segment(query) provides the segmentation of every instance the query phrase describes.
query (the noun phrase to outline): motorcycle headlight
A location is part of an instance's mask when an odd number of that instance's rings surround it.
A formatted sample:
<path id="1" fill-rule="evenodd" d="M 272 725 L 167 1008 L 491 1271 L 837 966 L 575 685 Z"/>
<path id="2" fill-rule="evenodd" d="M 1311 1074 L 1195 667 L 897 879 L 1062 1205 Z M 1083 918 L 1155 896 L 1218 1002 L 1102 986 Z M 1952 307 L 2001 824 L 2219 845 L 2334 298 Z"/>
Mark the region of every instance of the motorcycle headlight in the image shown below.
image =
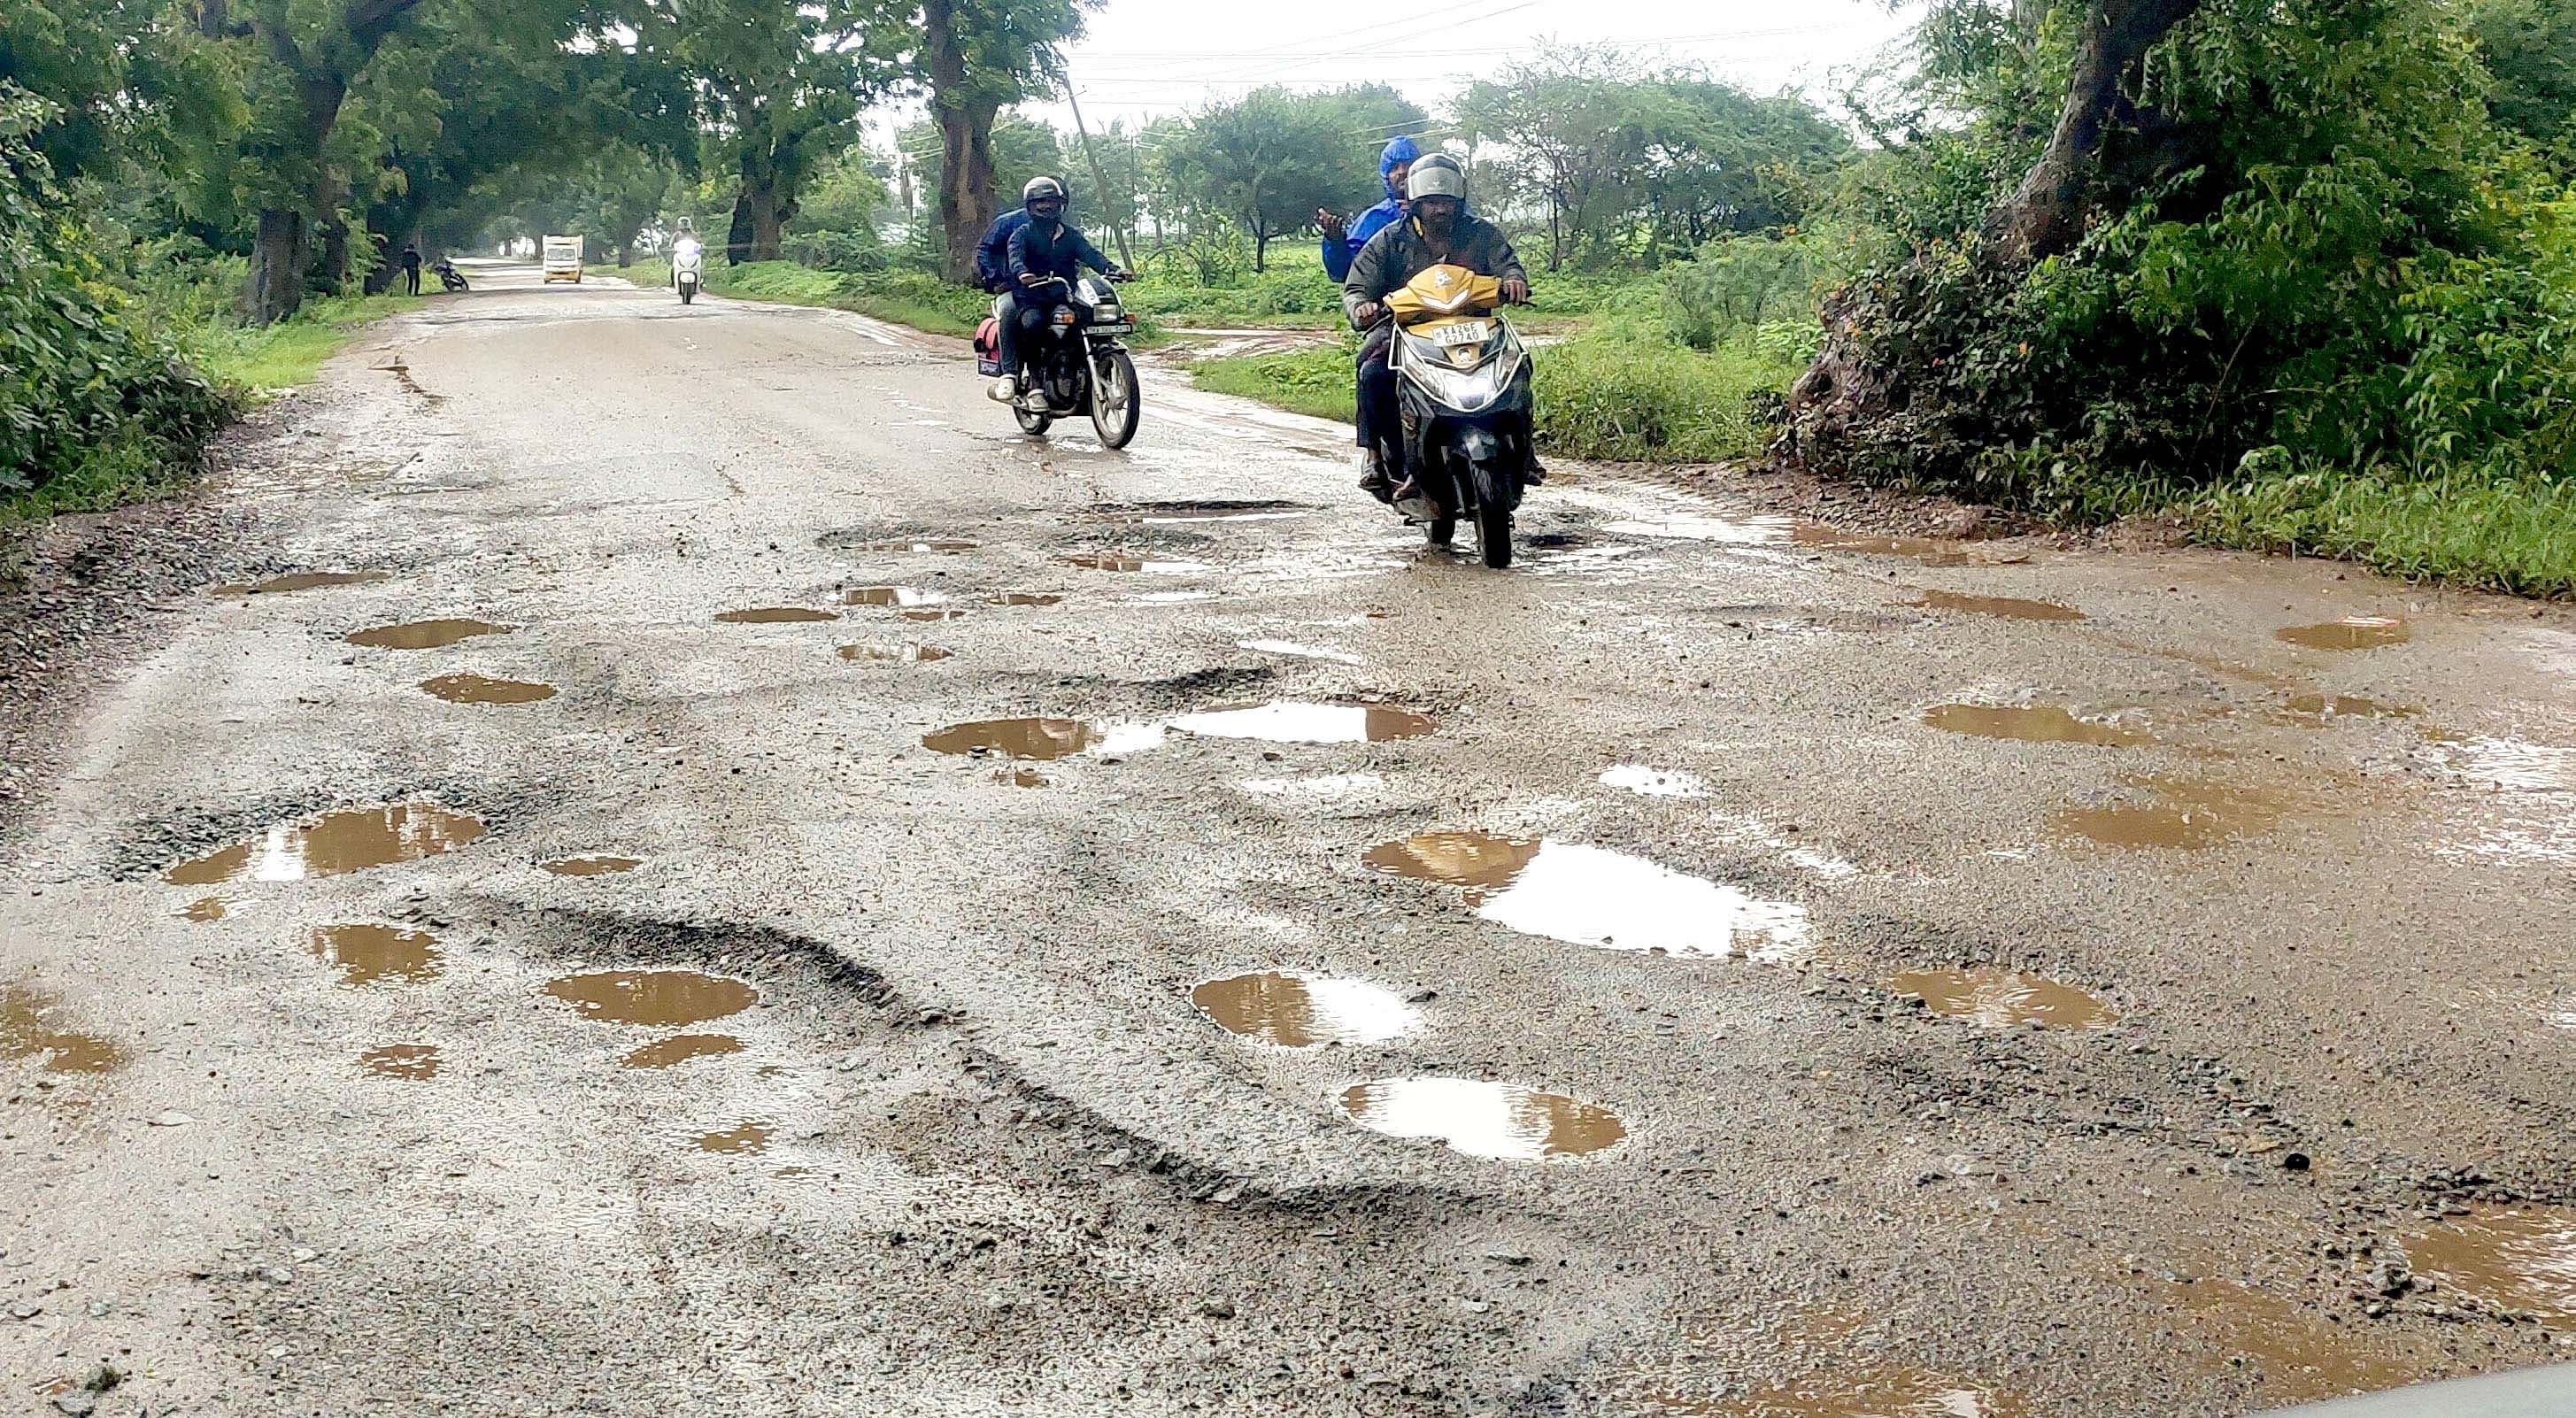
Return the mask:
<path id="1" fill-rule="evenodd" d="M 1052 323 L 1058 326 L 1071 326 L 1075 324 L 1077 319 L 1075 311 L 1069 306 L 1058 306 L 1052 316 Z"/>

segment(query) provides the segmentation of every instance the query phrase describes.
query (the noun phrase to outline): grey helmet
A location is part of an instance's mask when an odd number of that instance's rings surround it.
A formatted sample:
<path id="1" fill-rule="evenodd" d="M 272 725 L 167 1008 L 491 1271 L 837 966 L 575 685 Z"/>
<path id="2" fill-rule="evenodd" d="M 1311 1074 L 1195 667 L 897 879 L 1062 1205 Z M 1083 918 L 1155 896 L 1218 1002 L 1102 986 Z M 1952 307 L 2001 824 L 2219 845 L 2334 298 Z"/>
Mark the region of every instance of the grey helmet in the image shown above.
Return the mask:
<path id="1" fill-rule="evenodd" d="M 1434 153 L 1414 163 L 1409 176 L 1407 195 L 1412 201 L 1434 196 L 1454 198 L 1463 204 L 1467 196 L 1466 174 L 1456 159 L 1445 154 Z"/>
<path id="2" fill-rule="evenodd" d="M 1068 200 L 1067 190 L 1062 182 L 1051 176 L 1042 175 L 1028 180 L 1023 189 L 1023 205 L 1045 198 L 1053 198 L 1060 201 Z"/>

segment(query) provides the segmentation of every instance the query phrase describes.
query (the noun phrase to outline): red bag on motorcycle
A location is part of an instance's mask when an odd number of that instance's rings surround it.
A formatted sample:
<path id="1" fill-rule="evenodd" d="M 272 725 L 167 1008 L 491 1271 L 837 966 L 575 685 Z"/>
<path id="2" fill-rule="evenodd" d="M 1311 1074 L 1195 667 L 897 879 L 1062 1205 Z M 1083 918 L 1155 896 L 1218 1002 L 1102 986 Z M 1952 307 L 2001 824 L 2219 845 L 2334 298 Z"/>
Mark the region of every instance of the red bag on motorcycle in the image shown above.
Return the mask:
<path id="1" fill-rule="evenodd" d="M 998 320 L 988 314 L 977 327 L 972 338 L 979 375 L 987 377 L 997 376 L 1002 372 L 998 347 Z"/>

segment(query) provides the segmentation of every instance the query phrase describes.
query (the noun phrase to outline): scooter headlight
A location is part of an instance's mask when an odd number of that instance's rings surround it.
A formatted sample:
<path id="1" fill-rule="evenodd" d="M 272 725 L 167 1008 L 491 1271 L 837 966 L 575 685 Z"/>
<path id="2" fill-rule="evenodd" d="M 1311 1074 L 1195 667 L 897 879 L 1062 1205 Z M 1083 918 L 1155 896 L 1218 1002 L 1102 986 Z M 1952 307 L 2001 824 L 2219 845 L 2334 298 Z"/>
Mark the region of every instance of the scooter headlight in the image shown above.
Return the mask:
<path id="1" fill-rule="evenodd" d="M 683 237 L 675 244 L 675 254 L 684 259 L 693 259 L 699 255 L 701 248 L 697 240 Z"/>
<path id="2" fill-rule="evenodd" d="M 1515 351 L 1500 355 L 1472 369 L 1462 370 L 1431 360 L 1408 360 L 1403 373 L 1417 381 L 1440 404 L 1463 413 L 1479 413 L 1498 401 L 1512 385 L 1520 365 L 1520 355 Z"/>

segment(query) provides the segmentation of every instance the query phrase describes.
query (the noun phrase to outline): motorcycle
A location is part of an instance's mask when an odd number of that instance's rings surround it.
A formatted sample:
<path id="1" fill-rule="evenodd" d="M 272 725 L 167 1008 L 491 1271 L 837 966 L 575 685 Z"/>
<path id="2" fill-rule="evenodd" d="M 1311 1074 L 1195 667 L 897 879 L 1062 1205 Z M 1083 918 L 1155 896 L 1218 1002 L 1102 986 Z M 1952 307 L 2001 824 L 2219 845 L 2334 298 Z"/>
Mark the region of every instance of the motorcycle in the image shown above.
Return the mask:
<path id="1" fill-rule="evenodd" d="M 701 244 L 694 239 L 682 238 L 673 245 L 671 263 L 671 272 L 673 284 L 684 307 L 692 303 L 703 282 L 703 256 Z"/>
<path id="2" fill-rule="evenodd" d="M 463 292 L 470 289 L 466 278 L 457 270 L 449 259 L 443 258 L 433 265 L 432 269 L 446 292 L 453 293 Z"/>
<path id="3" fill-rule="evenodd" d="M 1511 564 L 1513 516 L 1535 463 L 1528 432 L 1533 387 L 1526 348 L 1506 316 L 1499 281 L 1452 264 L 1429 267 L 1384 302 L 1394 325 L 1388 352 L 1397 380 L 1403 460 L 1412 490 L 1393 504 L 1408 521 L 1422 524 L 1430 545 L 1448 546 L 1461 519 L 1471 522 L 1483 564 L 1498 569 Z"/>
<path id="4" fill-rule="evenodd" d="M 1088 415 L 1105 448 L 1123 448 L 1135 435 L 1141 412 L 1136 367 L 1121 338 L 1134 328 L 1134 317 L 1123 309 L 1111 280 L 1087 274 L 1074 283 L 1058 277 L 1024 292 L 1024 296 L 1053 289 L 1064 297 L 1038 330 L 1021 334 L 1021 353 L 1027 392 L 1012 408 L 1021 429 L 1030 436 L 1043 436 L 1057 418 Z M 997 299 L 992 313 L 975 335 L 979 373 L 988 379 L 1000 373 L 998 335 L 1003 304 Z"/>

